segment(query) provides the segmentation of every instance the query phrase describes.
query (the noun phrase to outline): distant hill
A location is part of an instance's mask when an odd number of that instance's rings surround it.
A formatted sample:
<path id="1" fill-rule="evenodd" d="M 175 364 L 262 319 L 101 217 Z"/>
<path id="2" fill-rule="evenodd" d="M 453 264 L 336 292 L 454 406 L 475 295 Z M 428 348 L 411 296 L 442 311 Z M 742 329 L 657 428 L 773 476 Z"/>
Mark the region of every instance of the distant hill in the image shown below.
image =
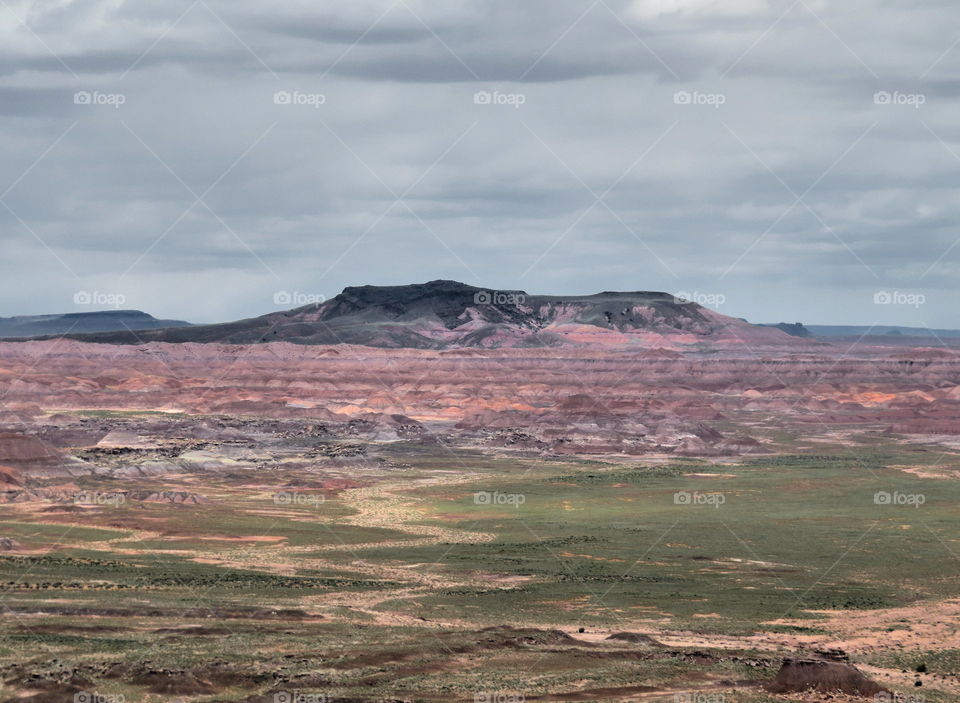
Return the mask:
<path id="1" fill-rule="evenodd" d="M 872 326 L 844 326 L 822 325 L 808 325 L 807 327 L 814 336 L 833 337 L 859 337 L 863 335 L 871 336 L 885 336 L 892 335 L 897 336 L 955 338 L 960 338 L 960 330 L 940 329 L 932 329 L 921 327 L 895 326 L 882 325 Z"/>
<path id="2" fill-rule="evenodd" d="M 304 344 L 351 344 L 391 348 L 417 348 L 585 346 L 663 348 L 721 344 L 789 344 L 797 342 L 781 332 L 729 317 L 663 292 L 605 292 L 583 296 L 530 295 L 522 291 L 486 290 L 454 281 L 437 280 L 420 285 L 350 287 L 326 302 L 230 323 L 182 327 L 131 333 L 118 331 L 66 336 L 84 341 L 123 344 L 146 342 L 197 342 L 250 343 L 282 341 Z"/>
<path id="3" fill-rule="evenodd" d="M 774 327 L 794 336 L 803 337 L 871 337 L 894 336 L 941 338 L 960 338 L 960 330 L 934 329 L 919 327 L 881 325 L 871 326 L 841 325 L 804 325 L 800 323 L 777 323 L 761 325 L 768 327 Z"/>
<path id="4" fill-rule="evenodd" d="M 58 335 L 70 333 L 88 333 L 132 330 L 136 331 L 163 328 L 186 327 L 191 323 L 178 320 L 160 320 L 144 312 L 136 310 L 110 310 L 108 311 L 80 312 L 57 314 L 22 316 L 0 318 L 0 338 L 28 337 Z"/>
<path id="5" fill-rule="evenodd" d="M 771 324 L 765 324 L 761 326 L 772 327 L 780 330 L 792 336 L 805 338 L 813 336 L 812 335 L 809 328 L 798 322 L 796 323 L 782 323 Z"/>

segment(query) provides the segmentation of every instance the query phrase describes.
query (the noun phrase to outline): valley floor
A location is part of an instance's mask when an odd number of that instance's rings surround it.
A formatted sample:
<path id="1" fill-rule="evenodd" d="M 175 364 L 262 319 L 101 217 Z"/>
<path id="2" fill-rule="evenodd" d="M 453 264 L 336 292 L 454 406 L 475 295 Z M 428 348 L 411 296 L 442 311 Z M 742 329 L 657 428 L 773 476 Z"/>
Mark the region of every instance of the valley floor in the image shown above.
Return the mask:
<path id="1" fill-rule="evenodd" d="M 812 694 L 770 695 L 761 686 L 775 677 L 782 659 L 841 648 L 862 671 L 893 691 L 941 702 L 960 697 L 960 585 L 956 555 L 960 529 L 952 517 L 960 491 L 952 480 L 921 477 L 900 467 L 936 459 L 895 445 L 868 447 L 869 472 L 850 464 L 838 446 L 821 454 L 714 464 L 695 460 L 613 464 L 461 451 L 451 460 L 441 447 L 412 449 L 389 443 L 369 448 L 387 462 L 362 462 L 351 467 L 247 469 L 120 479 L 108 476 L 73 478 L 90 502 L 32 501 L 0 505 L 0 530 L 17 544 L 0 556 L 3 619 L 0 634 L 3 690 L 11 700 L 66 700 L 80 691 L 135 700 L 280 700 L 285 692 L 344 700 L 820 700 Z M 201 497 L 197 503 L 119 498 L 133 487 L 154 495 L 162 482 L 165 491 Z M 921 506 L 875 504 L 878 486 L 928 498 Z M 350 473 L 362 486 L 327 489 L 338 473 Z M 769 471 L 777 461 L 790 469 Z"/>

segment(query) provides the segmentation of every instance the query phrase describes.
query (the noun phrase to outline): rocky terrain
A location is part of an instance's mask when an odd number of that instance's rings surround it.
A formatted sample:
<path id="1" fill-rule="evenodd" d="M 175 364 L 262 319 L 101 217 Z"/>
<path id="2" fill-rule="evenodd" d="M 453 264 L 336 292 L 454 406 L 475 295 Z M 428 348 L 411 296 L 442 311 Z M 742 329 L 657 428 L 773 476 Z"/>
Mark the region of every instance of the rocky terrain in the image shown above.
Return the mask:
<path id="1" fill-rule="evenodd" d="M 584 296 L 529 295 L 525 292 L 486 290 L 454 281 L 439 280 L 415 285 L 349 287 L 329 301 L 231 323 L 133 333 L 123 332 L 68 336 L 90 342 L 133 344 L 149 342 L 212 342 L 242 344 L 282 341 L 324 345 L 348 344 L 390 348 L 446 349 L 461 348 L 539 348 L 561 346 L 588 348 L 698 348 L 748 345 L 755 346 L 797 344 L 793 338 L 782 331 L 722 315 L 697 304 L 663 292 L 606 292 Z"/>
<path id="2" fill-rule="evenodd" d="M 176 434 L 202 440 L 228 440 L 232 438 L 182 416 L 249 416 L 249 423 L 271 428 L 281 419 L 308 419 L 322 424 L 330 436 L 358 436 L 373 440 L 442 441 L 458 445 L 521 449 L 551 455 L 679 455 L 724 457 L 765 452 L 763 431 L 796 427 L 807 433 L 858 429 L 914 436 L 936 435 L 946 442 L 960 430 L 960 365 L 951 352 L 864 346 L 841 356 L 838 349 L 751 356 L 752 349 L 685 355 L 662 349 L 626 352 L 588 350 L 386 350 L 354 346 L 159 344 L 116 346 L 55 340 L 0 344 L 0 419 L 7 430 L 23 431 L 55 446 L 99 446 L 98 451 L 158 452 L 157 439 L 144 445 L 135 428 L 110 434 L 103 423 L 101 433 L 61 411 L 154 412 L 152 436 Z M 46 445 L 25 444 L 8 456 L 0 453 L 0 464 L 49 466 Z"/>

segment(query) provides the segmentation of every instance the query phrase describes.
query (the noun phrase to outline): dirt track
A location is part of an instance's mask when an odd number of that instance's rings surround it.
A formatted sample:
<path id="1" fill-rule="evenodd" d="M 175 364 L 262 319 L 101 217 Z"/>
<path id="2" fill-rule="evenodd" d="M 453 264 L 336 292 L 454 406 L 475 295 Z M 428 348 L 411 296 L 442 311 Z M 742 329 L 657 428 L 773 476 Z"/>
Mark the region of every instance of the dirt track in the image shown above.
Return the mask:
<path id="1" fill-rule="evenodd" d="M 343 519 L 339 522 L 350 525 L 398 530 L 411 534 L 422 535 L 423 539 L 380 542 L 356 545 L 330 545 L 319 547 L 321 551 L 334 550 L 376 548 L 447 543 L 453 544 L 482 543 L 495 540 L 497 535 L 416 523 L 424 519 L 424 515 L 413 507 L 415 499 L 396 493 L 424 486 L 443 486 L 467 483 L 471 480 L 460 476 L 427 479 L 411 482 L 383 483 L 375 486 L 345 490 L 340 495 L 340 499 L 349 506 L 357 510 L 356 514 Z"/>

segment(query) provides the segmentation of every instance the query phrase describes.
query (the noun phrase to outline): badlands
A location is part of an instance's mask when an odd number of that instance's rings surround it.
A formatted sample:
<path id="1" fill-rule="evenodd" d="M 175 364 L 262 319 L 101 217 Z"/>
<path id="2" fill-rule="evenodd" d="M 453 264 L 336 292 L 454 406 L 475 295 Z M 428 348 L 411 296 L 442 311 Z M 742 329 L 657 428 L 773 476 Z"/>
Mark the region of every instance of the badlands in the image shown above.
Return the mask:
<path id="1" fill-rule="evenodd" d="M 351 288 L 327 303 L 224 325 L 71 334 L 0 345 L 0 701 L 520 701 L 524 700 L 769 702 L 828 700 L 960 701 L 960 528 L 955 517 L 960 494 L 960 366 L 954 349 L 924 340 L 802 338 L 727 317 L 659 293 L 605 293 L 573 299 L 489 292 L 443 281 L 395 289 Z"/>

